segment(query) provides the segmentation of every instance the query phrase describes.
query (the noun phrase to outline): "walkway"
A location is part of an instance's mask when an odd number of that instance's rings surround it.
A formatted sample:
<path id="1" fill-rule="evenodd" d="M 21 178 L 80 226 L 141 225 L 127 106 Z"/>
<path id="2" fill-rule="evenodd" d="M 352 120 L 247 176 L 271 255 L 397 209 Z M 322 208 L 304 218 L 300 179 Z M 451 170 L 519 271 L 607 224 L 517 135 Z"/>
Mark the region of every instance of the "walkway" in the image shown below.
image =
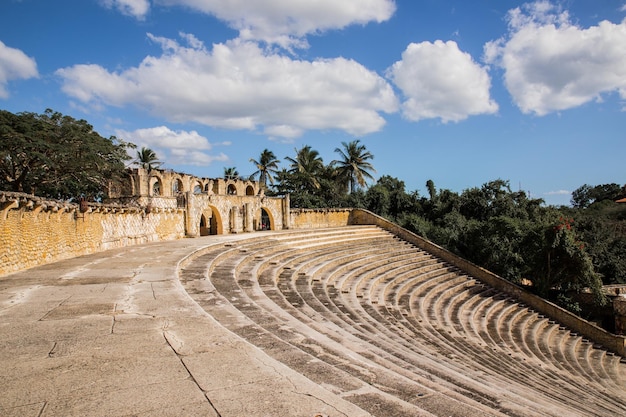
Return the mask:
<path id="1" fill-rule="evenodd" d="M 309 416 L 362 416 L 368 414 L 272 359 L 216 322 L 187 295 L 176 276 L 177 262 L 187 255 L 205 246 L 255 236 L 247 234 L 190 239 L 131 247 L 62 261 L 0 278 L 0 380 L 3 384 L 0 399 L 0 415 L 5 416 Z"/>

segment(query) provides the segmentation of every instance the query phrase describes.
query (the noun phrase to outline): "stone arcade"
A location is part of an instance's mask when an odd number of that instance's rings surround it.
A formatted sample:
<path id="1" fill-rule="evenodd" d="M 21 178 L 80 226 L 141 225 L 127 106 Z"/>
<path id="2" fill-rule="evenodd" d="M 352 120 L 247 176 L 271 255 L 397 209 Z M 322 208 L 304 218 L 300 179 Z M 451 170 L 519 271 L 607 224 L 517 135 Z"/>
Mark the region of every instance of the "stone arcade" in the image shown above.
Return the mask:
<path id="1" fill-rule="evenodd" d="M 217 179 L 201 178 L 166 170 L 147 170 L 139 168 L 130 170 L 124 184 L 111 184 L 108 191 L 109 197 L 107 203 L 117 203 L 125 205 L 144 207 L 147 211 L 178 208 L 184 209 L 185 215 L 184 227 L 186 236 L 191 237 L 209 235 L 248 232 L 262 230 L 280 230 L 289 228 L 289 197 L 276 198 L 264 196 L 264 191 L 259 182 L 239 179 Z"/>

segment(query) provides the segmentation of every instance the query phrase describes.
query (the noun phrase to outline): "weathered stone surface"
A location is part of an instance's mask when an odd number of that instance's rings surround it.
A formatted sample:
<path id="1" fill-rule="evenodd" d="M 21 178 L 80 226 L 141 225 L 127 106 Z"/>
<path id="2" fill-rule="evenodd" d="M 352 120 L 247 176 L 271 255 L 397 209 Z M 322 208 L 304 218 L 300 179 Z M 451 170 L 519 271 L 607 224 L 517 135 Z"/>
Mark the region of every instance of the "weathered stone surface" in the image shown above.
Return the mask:
<path id="1" fill-rule="evenodd" d="M 359 408 L 327 391 L 277 362 L 222 327 L 190 298 L 179 283 L 176 273 L 177 262 L 190 253 L 209 245 L 220 245 L 227 241 L 241 239 L 239 234 L 144 245 L 128 249 L 118 249 L 47 265 L 0 278 L 0 379 L 4 383 L 0 400 L 0 415 L 5 416 L 214 416 L 269 415 L 312 416 L 317 414 L 339 416 L 365 416 Z"/>

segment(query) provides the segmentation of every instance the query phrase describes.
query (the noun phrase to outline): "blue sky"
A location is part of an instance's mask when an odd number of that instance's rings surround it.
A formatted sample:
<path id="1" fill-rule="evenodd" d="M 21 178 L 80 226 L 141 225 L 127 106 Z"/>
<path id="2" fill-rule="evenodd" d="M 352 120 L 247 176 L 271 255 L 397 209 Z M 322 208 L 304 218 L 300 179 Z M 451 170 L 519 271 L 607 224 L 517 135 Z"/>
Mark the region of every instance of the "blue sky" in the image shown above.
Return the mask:
<path id="1" fill-rule="evenodd" d="M 225 167 L 235 166 L 243 176 L 255 171 L 248 159 L 257 158 L 265 147 L 273 151 L 281 161 L 306 144 L 318 150 L 327 164 L 338 156 L 333 149 L 357 138 L 373 153 L 376 176 L 389 175 L 404 180 L 407 190 L 427 194 L 425 182 L 432 178 L 437 188 L 458 192 L 497 179 L 509 180 L 513 190 L 522 189 L 550 204 L 568 204 L 573 190 L 584 184 L 625 183 L 624 159 L 626 143 L 626 0 L 574 0 L 525 2 L 502 0 L 467 1 L 413 0 L 2 0 L 0 7 L 0 109 L 41 113 L 47 108 L 90 122 L 101 135 L 118 137 L 154 149 L 167 168 L 205 177 L 221 177 Z"/>

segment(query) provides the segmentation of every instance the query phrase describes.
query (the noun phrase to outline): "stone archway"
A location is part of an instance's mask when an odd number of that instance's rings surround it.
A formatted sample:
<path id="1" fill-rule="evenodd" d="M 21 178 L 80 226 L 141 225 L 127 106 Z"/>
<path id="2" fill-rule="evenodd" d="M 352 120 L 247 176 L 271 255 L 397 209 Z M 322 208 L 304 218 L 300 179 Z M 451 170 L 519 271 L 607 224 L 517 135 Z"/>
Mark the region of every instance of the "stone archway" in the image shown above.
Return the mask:
<path id="1" fill-rule="evenodd" d="M 208 206 L 202 213 L 200 217 L 199 224 L 199 232 L 200 236 L 204 236 L 213 235 L 223 234 L 222 220 L 218 210 L 212 206 Z"/>
<path id="2" fill-rule="evenodd" d="M 257 216 L 255 216 L 255 230 L 275 230 L 275 222 L 270 210 L 265 208 L 261 207 L 257 213 Z"/>
<path id="3" fill-rule="evenodd" d="M 152 196 L 162 196 L 163 192 L 163 187 L 161 178 L 157 176 L 151 176 L 149 182 L 149 195 Z"/>
<path id="4" fill-rule="evenodd" d="M 200 236 L 205 236 L 210 235 L 210 218 L 207 220 L 206 216 L 203 213 L 201 216 L 199 228 L 199 232 Z"/>

